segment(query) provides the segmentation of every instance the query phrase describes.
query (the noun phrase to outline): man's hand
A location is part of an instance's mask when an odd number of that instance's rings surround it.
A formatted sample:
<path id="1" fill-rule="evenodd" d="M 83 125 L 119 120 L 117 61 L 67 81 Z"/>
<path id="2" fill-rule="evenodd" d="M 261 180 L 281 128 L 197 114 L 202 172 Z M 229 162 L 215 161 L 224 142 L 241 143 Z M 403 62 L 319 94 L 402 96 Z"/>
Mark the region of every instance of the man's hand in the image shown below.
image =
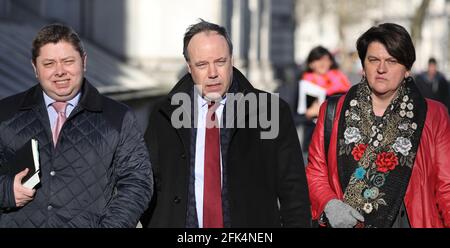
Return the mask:
<path id="1" fill-rule="evenodd" d="M 21 182 L 23 177 L 25 177 L 28 173 L 29 169 L 27 167 L 26 169 L 17 174 L 16 175 L 14 179 L 14 195 L 15 199 L 16 207 L 21 207 L 23 206 L 32 200 L 35 193 L 35 190 L 24 187 Z"/>
<path id="2" fill-rule="evenodd" d="M 332 199 L 326 205 L 324 211 L 328 220 L 330 224 L 333 228 L 350 228 L 354 227 L 357 223 L 357 221 L 364 222 L 364 218 L 357 210 L 353 208 L 349 205 L 340 200 Z"/>

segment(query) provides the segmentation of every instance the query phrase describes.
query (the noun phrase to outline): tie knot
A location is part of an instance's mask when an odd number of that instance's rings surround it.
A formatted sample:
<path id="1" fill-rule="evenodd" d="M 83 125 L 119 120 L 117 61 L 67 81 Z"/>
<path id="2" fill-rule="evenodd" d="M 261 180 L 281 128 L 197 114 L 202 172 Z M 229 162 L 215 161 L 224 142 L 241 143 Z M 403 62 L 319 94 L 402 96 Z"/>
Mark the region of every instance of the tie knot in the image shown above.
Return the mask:
<path id="1" fill-rule="evenodd" d="M 208 102 L 208 112 L 215 112 L 220 105 L 220 103 L 218 102 Z"/>
<path id="2" fill-rule="evenodd" d="M 52 102 L 52 106 L 56 111 L 58 113 L 65 113 L 67 104 L 67 102 L 54 102 L 53 104 Z"/>

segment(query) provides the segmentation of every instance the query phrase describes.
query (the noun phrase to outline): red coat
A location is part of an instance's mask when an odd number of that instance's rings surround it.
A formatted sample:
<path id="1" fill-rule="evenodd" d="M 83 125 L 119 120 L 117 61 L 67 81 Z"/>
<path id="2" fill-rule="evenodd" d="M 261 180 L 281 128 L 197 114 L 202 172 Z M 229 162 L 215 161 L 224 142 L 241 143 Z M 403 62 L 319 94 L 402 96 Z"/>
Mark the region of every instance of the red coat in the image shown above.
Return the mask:
<path id="1" fill-rule="evenodd" d="M 450 119 L 446 109 L 441 103 L 427 99 L 428 108 L 424 128 L 421 136 L 420 143 L 407 190 L 404 199 L 407 212 L 411 227 L 450 227 Z M 338 126 L 341 109 L 345 98 L 341 97 L 338 103 L 331 136 L 328 157 L 328 167 L 324 153 L 324 117 L 327 103 L 322 104 L 316 126 L 309 149 L 308 164 L 306 171 L 312 209 L 312 216 L 314 220 L 319 218 L 327 202 L 334 198 L 343 199 L 343 191 L 338 177 L 336 149 Z"/>

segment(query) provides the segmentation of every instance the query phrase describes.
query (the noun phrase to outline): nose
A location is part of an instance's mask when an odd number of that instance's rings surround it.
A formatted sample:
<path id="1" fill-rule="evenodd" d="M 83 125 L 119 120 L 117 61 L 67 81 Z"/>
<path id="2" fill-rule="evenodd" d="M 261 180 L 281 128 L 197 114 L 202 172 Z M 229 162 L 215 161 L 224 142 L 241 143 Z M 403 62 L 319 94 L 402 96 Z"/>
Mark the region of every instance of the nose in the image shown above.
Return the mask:
<path id="1" fill-rule="evenodd" d="M 65 75 L 66 72 L 62 63 L 58 63 L 56 64 L 56 68 L 55 75 L 57 76 L 61 76 Z"/>
<path id="2" fill-rule="evenodd" d="M 218 75 L 217 69 L 215 65 L 214 64 L 210 64 L 212 65 L 209 65 L 208 70 L 208 77 L 211 79 L 213 79 L 217 77 Z"/>
<path id="3" fill-rule="evenodd" d="M 380 61 L 379 65 L 378 63 L 377 72 L 381 74 L 382 74 L 386 72 L 387 72 L 386 62 L 384 61 Z"/>

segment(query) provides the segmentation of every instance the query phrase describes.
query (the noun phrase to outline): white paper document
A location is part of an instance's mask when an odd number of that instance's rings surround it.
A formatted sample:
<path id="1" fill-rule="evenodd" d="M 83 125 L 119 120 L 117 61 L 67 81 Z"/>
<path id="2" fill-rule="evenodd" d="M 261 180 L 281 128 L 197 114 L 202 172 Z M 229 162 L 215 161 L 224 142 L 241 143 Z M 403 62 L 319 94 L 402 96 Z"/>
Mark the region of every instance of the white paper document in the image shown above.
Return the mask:
<path id="1" fill-rule="evenodd" d="M 312 97 L 317 98 L 319 105 L 323 103 L 325 101 L 326 97 L 326 89 L 309 81 L 305 80 L 300 80 L 299 85 L 299 97 L 297 111 L 300 114 L 305 114 L 306 111 L 308 107 L 308 96 Z"/>
<path id="2" fill-rule="evenodd" d="M 35 173 L 24 183 L 23 182 L 23 186 L 31 189 L 35 187 L 40 181 L 39 175 L 40 169 L 39 157 L 38 142 L 36 139 L 32 139 L 31 141 L 32 149 L 32 153 L 34 164 L 35 169 Z"/>

